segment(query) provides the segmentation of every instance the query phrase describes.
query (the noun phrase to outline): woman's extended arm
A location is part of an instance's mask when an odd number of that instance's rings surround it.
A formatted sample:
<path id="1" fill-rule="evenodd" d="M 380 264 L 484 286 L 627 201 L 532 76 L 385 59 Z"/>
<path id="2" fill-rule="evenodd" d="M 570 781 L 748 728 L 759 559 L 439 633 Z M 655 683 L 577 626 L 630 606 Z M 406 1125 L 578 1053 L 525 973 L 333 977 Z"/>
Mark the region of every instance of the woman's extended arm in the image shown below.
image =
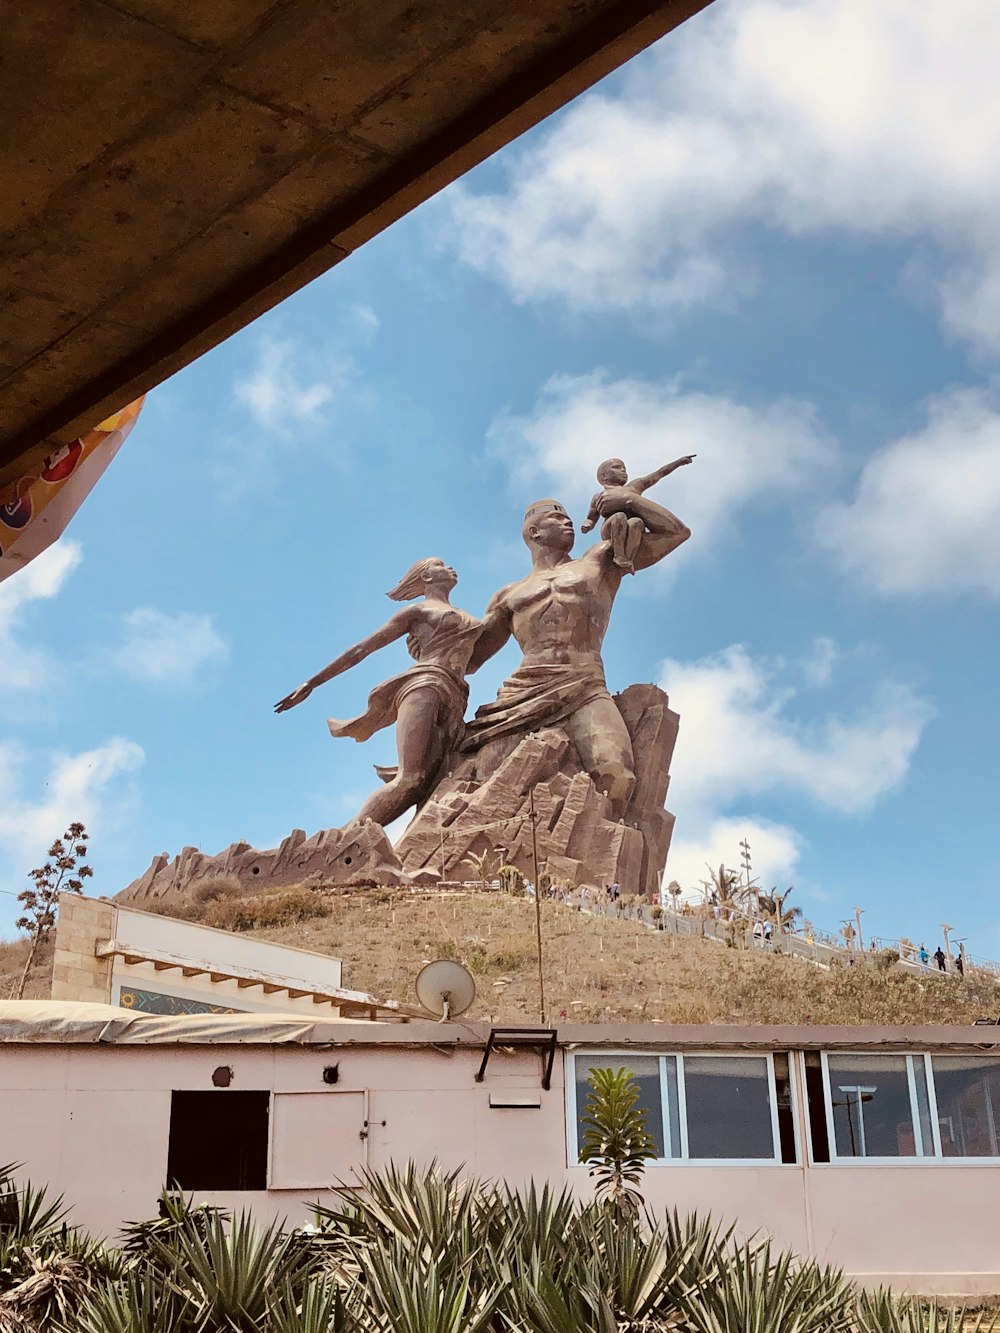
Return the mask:
<path id="1" fill-rule="evenodd" d="M 417 608 L 407 607 L 396 614 L 378 630 L 347 650 L 303 684 L 273 706 L 276 713 L 284 712 L 308 698 L 314 688 L 349 670 L 374 652 L 408 633 L 413 627 Z"/>

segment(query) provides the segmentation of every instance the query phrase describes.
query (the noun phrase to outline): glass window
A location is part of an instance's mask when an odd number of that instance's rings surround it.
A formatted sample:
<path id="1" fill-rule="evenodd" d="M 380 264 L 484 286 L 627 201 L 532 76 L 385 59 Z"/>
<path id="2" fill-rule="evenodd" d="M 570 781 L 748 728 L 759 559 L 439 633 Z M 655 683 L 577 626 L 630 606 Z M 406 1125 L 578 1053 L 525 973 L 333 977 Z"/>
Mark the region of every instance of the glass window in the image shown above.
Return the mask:
<path id="1" fill-rule="evenodd" d="M 782 1160 L 782 1153 L 777 1146 L 775 1124 L 780 1126 L 781 1110 L 772 1111 L 773 1085 L 770 1060 L 765 1056 L 600 1055 L 575 1057 L 576 1151 L 581 1147 L 586 1130 L 583 1122 L 589 1093 L 588 1072 L 595 1067 L 629 1070 L 637 1079 L 640 1094 L 639 1105 L 648 1111 L 647 1127 L 654 1140 L 659 1160 Z M 786 1161 L 795 1161 L 794 1129 L 789 1119 Z M 791 1114 L 787 1056 L 783 1057 L 787 1115 Z"/>
<path id="2" fill-rule="evenodd" d="M 829 1085 L 835 1155 L 839 1157 L 870 1157 L 877 1158 L 910 1157 L 934 1153 L 930 1142 L 924 1150 L 919 1120 L 919 1106 L 915 1115 L 914 1102 L 919 1102 L 911 1057 L 904 1055 L 830 1055 L 828 1059 Z"/>
<path id="3" fill-rule="evenodd" d="M 820 1052 L 807 1050 L 804 1054 L 805 1080 L 805 1089 L 808 1115 L 812 1161 L 816 1163 L 828 1163 L 830 1159 L 830 1151 L 826 1111 L 826 1101 L 823 1080 L 823 1067 Z"/>
<path id="4" fill-rule="evenodd" d="M 772 1159 L 776 1157 L 768 1059 L 764 1057 L 685 1056 L 683 1060 L 689 1157 L 693 1159 Z"/>
<path id="5" fill-rule="evenodd" d="M 792 1164 L 798 1162 L 798 1151 L 790 1063 L 790 1059 L 788 1053 L 776 1053 L 771 1057 L 774 1073 L 776 1106 L 781 1159 L 783 1163 Z"/>
<path id="6" fill-rule="evenodd" d="M 578 1152 L 586 1131 L 583 1121 L 590 1090 L 588 1079 L 589 1071 L 594 1068 L 626 1069 L 635 1076 L 639 1089 L 639 1107 L 647 1110 L 646 1127 L 654 1140 L 659 1158 L 666 1157 L 661 1092 L 660 1061 L 656 1056 L 642 1057 L 630 1056 L 577 1057 L 575 1062 L 576 1076 L 576 1104 Z"/>
<path id="7" fill-rule="evenodd" d="M 941 1149 L 943 1157 L 999 1157 L 997 1121 L 1000 1117 L 1000 1061 L 977 1056 L 935 1056 L 932 1061 Z"/>

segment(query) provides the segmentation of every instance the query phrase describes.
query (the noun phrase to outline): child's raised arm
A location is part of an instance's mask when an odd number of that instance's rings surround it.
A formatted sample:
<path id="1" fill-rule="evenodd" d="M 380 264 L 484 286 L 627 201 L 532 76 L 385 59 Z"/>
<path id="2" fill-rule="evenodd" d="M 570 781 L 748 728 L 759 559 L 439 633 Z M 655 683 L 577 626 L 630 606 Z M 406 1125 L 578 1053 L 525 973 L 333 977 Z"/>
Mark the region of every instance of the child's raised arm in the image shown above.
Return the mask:
<path id="1" fill-rule="evenodd" d="M 627 484 L 627 488 L 638 494 L 642 494 L 652 486 L 680 467 L 690 464 L 697 455 L 692 454 L 678 459 L 657 469 L 649 474 L 634 479 Z"/>

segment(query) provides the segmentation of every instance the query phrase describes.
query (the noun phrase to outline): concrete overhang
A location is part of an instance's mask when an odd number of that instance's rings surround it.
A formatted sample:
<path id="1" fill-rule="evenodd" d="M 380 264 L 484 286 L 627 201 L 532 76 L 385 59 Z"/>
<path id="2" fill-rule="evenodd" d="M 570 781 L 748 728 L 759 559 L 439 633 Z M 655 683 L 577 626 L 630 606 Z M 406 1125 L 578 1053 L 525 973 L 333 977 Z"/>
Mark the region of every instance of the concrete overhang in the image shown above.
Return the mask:
<path id="1" fill-rule="evenodd" d="M 5 280 L 0 335 L 0 485 L 58 444 L 67 443 L 331 267 L 397 219 L 706 5 L 710 0 L 442 0 L 210 0 L 186 5 L 167 0 L 23 0 L 5 13 L 2 47 L 4 76 L 0 92 L 0 242 Z"/>

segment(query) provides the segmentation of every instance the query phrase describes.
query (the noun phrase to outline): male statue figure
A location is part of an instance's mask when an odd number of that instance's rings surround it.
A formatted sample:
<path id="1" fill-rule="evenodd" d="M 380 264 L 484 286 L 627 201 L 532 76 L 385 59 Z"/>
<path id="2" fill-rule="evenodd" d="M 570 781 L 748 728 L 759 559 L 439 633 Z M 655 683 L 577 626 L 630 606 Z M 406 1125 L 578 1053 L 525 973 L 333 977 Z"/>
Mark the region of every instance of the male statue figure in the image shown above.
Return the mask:
<path id="1" fill-rule="evenodd" d="M 547 726 L 562 725 L 574 744 L 582 764 L 598 788 L 610 798 L 615 818 L 622 816 L 635 786 L 634 760 L 628 730 L 606 686 L 601 649 L 623 572 L 615 563 L 611 543 L 602 541 L 575 559 L 569 555 L 574 543 L 574 526 L 564 507 L 553 499 L 537 501 L 526 512 L 522 533 L 532 555 L 532 573 L 499 591 L 490 602 L 468 670 L 475 671 L 513 635 L 524 653 L 522 664 L 502 686 L 494 703 L 482 706 L 467 727 L 462 749 L 469 752 L 500 736 L 527 733 Z M 657 563 L 691 536 L 688 528 L 664 507 L 623 487 L 610 487 L 594 500 L 601 518 L 620 513 L 642 520 L 646 530 L 633 558 L 637 571 Z"/>

